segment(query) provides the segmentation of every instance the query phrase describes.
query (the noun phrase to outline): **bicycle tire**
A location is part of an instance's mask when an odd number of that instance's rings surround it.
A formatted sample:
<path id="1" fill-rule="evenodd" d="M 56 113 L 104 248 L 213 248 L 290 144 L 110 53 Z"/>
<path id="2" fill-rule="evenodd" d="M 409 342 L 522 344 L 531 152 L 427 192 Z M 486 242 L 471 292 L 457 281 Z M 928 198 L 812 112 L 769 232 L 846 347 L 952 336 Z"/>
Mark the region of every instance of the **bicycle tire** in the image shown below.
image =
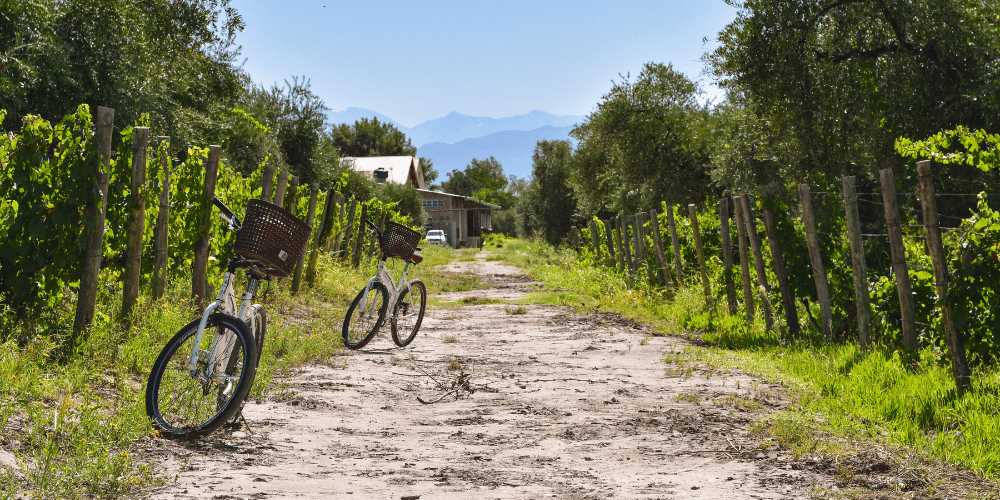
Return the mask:
<path id="1" fill-rule="evenodd" d="M 403 290 L 394 306 L 391 324 L 392 338 L 395 344 L 400 347 L 405 347 L 413 341 L 421 325 L 426 307 L 426 288 L 423 282 L 419 280 L 412 280 L 407 288 Z"/>
<path id="2" fill-rule="evenodd" d="M 385 321 L 388 305 L 388 293 L 386 287 L 380 282 L 375 282 L 368 293 L 364 311 L 356 310 L 365 292 L 364 288 L 359 292 L 346 313 L 342 329 L 343 344 L 350 349 L 355 350 L 363 347 L 372 340 Z"/>
<path id="3" fill-rule="evenodd" d="M 145 397 L 146 411 L 154 426 L 162 436 L 169 438 L 191 439 L 209 434 L 231 420 L 239 410 L 253 383 L 257 366 L 257 348 L 247 324 L 228 314 L 217 313 L 209 316 L 200 344 L 197 368 L 203 379 L 197 379 L 189 370 L 189 360 L 200 319 L 196 319 L 179 330 L 163 348 L 152 368 L 147 384 Z M 216 369 L 225 365 L 221 377 L 216 371 L 210 379 L 204 376 L 210 349 L 218 338 L 215 352 L 223 354 L 215 363 Z"/>

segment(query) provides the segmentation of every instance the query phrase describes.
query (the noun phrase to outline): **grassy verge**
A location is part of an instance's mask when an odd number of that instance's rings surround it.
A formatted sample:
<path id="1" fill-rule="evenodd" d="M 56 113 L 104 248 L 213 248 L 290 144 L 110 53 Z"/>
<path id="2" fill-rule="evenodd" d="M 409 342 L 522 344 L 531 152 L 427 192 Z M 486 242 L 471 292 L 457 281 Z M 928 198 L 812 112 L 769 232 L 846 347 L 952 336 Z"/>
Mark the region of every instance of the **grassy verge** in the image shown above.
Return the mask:
<path id="1" fill-rule="evenodd" d="M 0 348 L 0 498 L 120 498 L 133 496 L 157 481 L 151 465 L 136 457 L 136 450 L 153 435 L 144 407 L 144 389 L 150 366 L 173 333 L 198 315 L 190 298 L 190 277 L 172 276 L 166 297 L 158 302 L 149 301 L 149 290 L 145 290 L 130 329 L 117 321 L 121 290 L 115 276 L 108 276 L 103 284 L 94 326 L 73 353 L 60 352 L 59 347 L 73 325 L 73 304 L 63 304 L 41 321 L 17 325 L 15 331 L 5 332 Z M 321 256 L 316 281 L 292 297 L 289 280 L 280 285 L 275 281 L 265 301 L 270 325 L 252 397 L 262 398 L 281 388 L 281 374 L 292 367 L 327 357 L 341 349 L 341 324 L 346 306 L 375 270 L 371 262 L 358 271 L 342 267 Z M 433 283 L 430 270 L 421 264 L 411 275 Z M 447 262 L 450 251 L 429 251 L 431 261 Z"/>
<path id="2" fill-rule="evenodd" d="M 737 369 L 785 385 L 795 405 L 776 422 L 798 422 L 794 425 L 763 425 L 758 434 L 778 443 L 795 441 L 786 438 L 788 428 L 804 425 L 839 437 L 869 440 L 891 446 L 906 446 L 925 456 L 968 468 L 987 478 L 1000 477 L 1000 370 L 994 367 L 982 368 L 974 375 L 973 390 L 959 396 L 955 391 L 949 368 L 938 363 L 940 353 L 929 347 L 907 361 L 890 351 L 877 349 L 862 351 L 852 344 L 822 344 L 814 333 L 805 340 L 792 341 L 764 331 L 762 324 L 750 324 L 707 301 L 697 285 L 682 289 L 673 297 L 662 291 L 629 284 L 626 278 L 614 270 L 579 260 L 573 251 L 555 249 L 540 243 L 508 240 L 495 256 L 523 268 L 549 288 L 541 297 L 547 302 L 573 306 L 583 310 L 594 308 L 613 311 L 643 322 L 662 332 L 696 339 L 707 347 L 689 347 L 663 359 L 669 371 L 703 364 L 718 369 Z"/>

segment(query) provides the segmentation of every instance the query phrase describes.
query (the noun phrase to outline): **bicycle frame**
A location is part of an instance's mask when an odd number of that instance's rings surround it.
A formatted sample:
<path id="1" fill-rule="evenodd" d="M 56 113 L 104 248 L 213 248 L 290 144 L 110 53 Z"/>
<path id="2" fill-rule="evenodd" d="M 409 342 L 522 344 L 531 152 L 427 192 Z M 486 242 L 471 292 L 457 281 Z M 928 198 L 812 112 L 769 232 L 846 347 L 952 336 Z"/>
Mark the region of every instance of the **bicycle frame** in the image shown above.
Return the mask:
<path id="1" fill-rule="evenodd" d="M 406 280 L 406 275 L 410 262 L 406 261 L 403 271 L 397 284 L 385 264 L 388 257 L 386 255 L 382 255 L 376 274 L 368 281 L 363 295 L 359 305 L 359 310 L 364 311 L 368 293 L 376 281 L 382 282 L 386 287 L 389 295 L 387 299 L 390 306 L 394 305 L 399 295 L 408 284 Z M 394 307 L 392 314 L 395 314 Z"/>
<path id="2" fill-rule="evenodd" d="M 214 302 L 207 306 L 200 321 L 189 360 L 189 370 L 192 377 L 200 379 L 206 383 L 213 380 L 213 376 L 219 367 L 223 370 L 232 353 L 232 344 L 219 345 L 221 337 L 214 337 L 212 346 L 208 349 L 206 354 L 202 355 L 199 348 L 208 318 L 215 312 L 221 308 L 223 312 L 232 314 L 237 311 L 230 311 L 227 302 L 229 297 L 233 296 L 233 282 L 238 261 L 231 261 L 229 267 L 224 276 L 223 283 Z M 236 318 L 246 321 L 254 294 L 260 279 L 252 273 L 247 289 L 243 294 L 241 302 Z M 207 365 L 206 371 L 203 377 L 198 373 L 197 364 L 199 360 L 204 361 Z M 222 381 L 232 378 L 223 374 L 217 381 Z"/>

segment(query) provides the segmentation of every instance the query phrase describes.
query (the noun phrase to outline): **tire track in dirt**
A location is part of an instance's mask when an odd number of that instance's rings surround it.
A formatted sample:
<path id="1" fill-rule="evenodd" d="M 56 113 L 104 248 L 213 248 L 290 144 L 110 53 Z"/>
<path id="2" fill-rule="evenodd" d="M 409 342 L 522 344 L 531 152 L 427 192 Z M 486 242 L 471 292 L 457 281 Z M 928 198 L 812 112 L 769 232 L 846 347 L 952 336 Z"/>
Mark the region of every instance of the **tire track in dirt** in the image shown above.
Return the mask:
<path id="1" fill-rule="evenodd" d="M 576 314 L 568 307 L 528 305 L 525 314 L 507 314 L 502 303 L 429 309 L 420 333 L 408 349 L 394 348 L 386 330 L 364 350 L 333 357 L 329 363 L 307 366 L 290 375 L 290 394 L 261 402 L 248 402 L 244 411 L 251 431 L 223 431 L 195 443 L 152 441 L 147 452 L 166 481 L 150 498 L 238 499 L 249 498 L 503 499 L 805 498 L 818 489 L 836 489 L 829 477 L 796 468 L 780 452 L 763 453 L 745 430 L 755 415 L 740 408 L 752 384 L 748 377 L 669 376 L 659 358 L 684 347 L 681 339 L 651 336 L 636 323 L 608 313 Z M 480 260 L 450 265 L 448 271 L 475 272 L 498 285 L 487 290 L 448 294 L 442 298 L 454 300 L 470 296 L 511 300 L 536 287 L 515 268 Z M 434 405 L 418 402 L 438 399 L 460 381 L 464 372 L 474 392 L 448 396 Z"/>

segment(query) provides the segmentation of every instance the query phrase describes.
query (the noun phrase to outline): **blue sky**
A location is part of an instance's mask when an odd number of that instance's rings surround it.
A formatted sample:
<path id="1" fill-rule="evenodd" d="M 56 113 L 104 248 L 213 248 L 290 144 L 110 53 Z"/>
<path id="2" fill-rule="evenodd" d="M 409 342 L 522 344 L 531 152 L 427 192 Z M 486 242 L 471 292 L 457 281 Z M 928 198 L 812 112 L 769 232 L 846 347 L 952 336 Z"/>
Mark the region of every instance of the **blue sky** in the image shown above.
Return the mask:
<path id="1" fill-rule="evenodd" d="M 294 0 L 290 2 L 235 0 L 231 3 L 244 17 L 247 27 L 237 40 L 243 49 L 244 65 L 256 83 L 272 84 L 301 74 L 311 79 L 313 89 L 334 112 L 353 106 L 379 111 L 410 127 L 453 111 L 473 116 L 509 117 L 537 109 L 560 115 L 587 115 L 621 74 L 637 74 L 645 62 L 670 63 L 693 79 L 709 83 L 699 58 L 713 47 L 717 32 L 734 19 L 737 11 L 720 0 L 686 1 L 528 1 L 454 2 Z"/>

